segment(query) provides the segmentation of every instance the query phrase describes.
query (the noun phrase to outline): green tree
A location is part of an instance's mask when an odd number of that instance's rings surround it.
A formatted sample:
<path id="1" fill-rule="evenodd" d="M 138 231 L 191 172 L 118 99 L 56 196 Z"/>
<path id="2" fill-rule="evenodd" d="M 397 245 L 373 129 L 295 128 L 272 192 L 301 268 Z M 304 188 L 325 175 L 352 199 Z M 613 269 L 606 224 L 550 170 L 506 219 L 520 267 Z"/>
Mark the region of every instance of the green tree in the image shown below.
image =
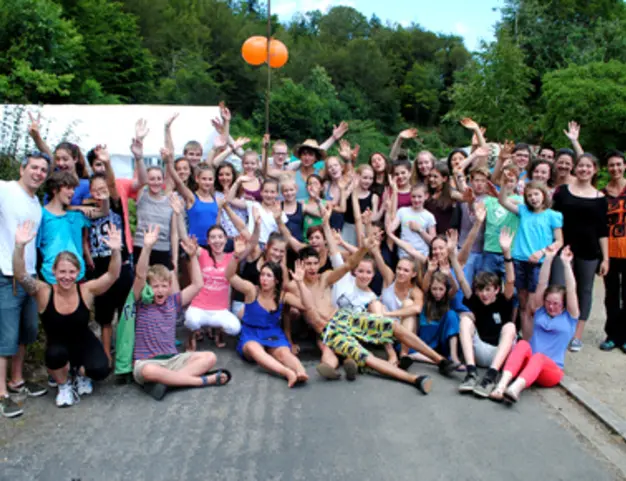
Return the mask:
<path id="1" fill-rule="evenodd" d="M 421 64 L 415 63 L 412 69 L 407 73 L 404 84 L 401 86 L 402 96 L 402 112 L 404 117 L 407 121 L 421 125 L 432 125 L 438 121 L 438 116 L 440 108 L 440 96 L 443 85 L 441 76 L 438 68 L 433 64 Z"/>
<path id="2" fill-rule="evenodd" d="M 103 92 L 116 98 L 121 102 L 140 103 L 149 100 L 152 93 L 152 83 L 154 75 L 152 54 L 143 47 L 135 16 L 122 10 L 122 4 L 116 1 L 106 0 L 67 0 L 63 2 L 65 10 L 64 16 L 72 20 L 82 35 L 84 48 L 81 63 L 82 71 L 80 77 L 95 79 L 102 87 Z"/>
<path id="3" fill-rule="evenodd" d="M 626 128 L 626 63 L 612 61 L 607 63 L 594 63 L 582 66 L 575 66 L 549 73 L 543 79 L 543 90 L 541 100 L 546 112 L 542 123 L 546 140 L 556 145 L 567 143 L 562 133 L 568 121 L 575 120 L 581 124 L 581 143 L 584 148 L 601 156 L 606 150 L 614 148 L 626 148 L 623 132 Z"/>
<path id="4" fill-rule="evenodd" d="M 451 99 L 455 106 L 446 118 L 455 121 L 463 117 L 468 116 L 488 127 L 490 137 L 494 139 L 514 138 L 519 139 L 527 138 L 530 133 L 532 119 L 528 101 L 533 89 L 531 81 L 535 71 L 526 65 L 523 52 L 513 41 L 505 29 L 499 33 L 496 41 L 484 47 L 457 77 L 457 81 L 451 91 Z"/>
<path id="5" fill-rule="evenodd" d="M 42 102 L 55 103 L 72 99 L 71 85 L 76 76 L 84 50 L 82 38 L 71 21 L 63 19 L 61 7 L 52 1 L 44 0 L 5 0 L 0 11 L 0 50 L 4 53 L 0 58 L 0 94 L 6 103 L 35 103 Z"/>

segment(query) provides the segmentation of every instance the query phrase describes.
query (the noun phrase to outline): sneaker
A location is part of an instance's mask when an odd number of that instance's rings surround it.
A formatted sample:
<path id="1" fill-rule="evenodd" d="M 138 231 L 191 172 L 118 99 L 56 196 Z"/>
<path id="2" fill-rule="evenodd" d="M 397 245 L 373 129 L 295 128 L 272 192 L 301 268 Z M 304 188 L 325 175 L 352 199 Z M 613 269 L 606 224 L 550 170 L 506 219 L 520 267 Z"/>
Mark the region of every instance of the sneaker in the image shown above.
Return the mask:
<path id="1" fill-rule="evenodd" d="M 142 387 L 144 391 L 156 400 L 159 401 L 163 399 L 167 392 L 167 386 L 161 383 L 145 383 Z"/>
<path id="2" fill-rule="evenodd" d="M 473 394 L 480 398 L 487 398 L 491 393 L 495 387 L 496 384 L 494 379 L 486 375 L 479 381 L 473 390 Z"/>
<path id="3" fill-rule="evenodd" d="M 572 352 L 578 352 L 583 348 L 583 344 L 581 340 L 577 338 L 575 338 L 570 342 L 569 349 Z"/>
<path id="4" fill-rule="evenodd" d="M 85 376 L 77 375 L 74 379 L 74 385 L 77 392 L 79 396 L 87 395 L 92 394 L 93 390 L 93 385 L 91 379 Z"/>
<path id="5" fill-rule="evenodd" d="M 447 359 L 444 359 L 440 361 L 438 365 L 439 373 L 445 376 L 450 376 L 456 370 L 459 365 L 459 364 L 451 360 Z"/>
<path id="6" fill-rule="evenodd" d="M 460 385 L 458 389 L 460 393 L 468 393 L 473 392 L 478 383 L 478 377 L 476 372 L 468 372 L 465 377 L 464 381 Z"/>
<path id="7" fill-rule="evenodd" d="M 621 350 L 626 354 L 626 343 L 625 343 L 621 346 Z"/>
<path id="8" fill-rule="evenodd" d="M 605 351 L 610 351 L 616 348 L 618 346 L 611 340 L 608 339 L 603 342 L 599 345 L 600 350 Z"/>
<path id="9" fill-rule="evenodd" d="M 0 414 L 7 418 L 12 418 L 17 417 L 23 414 L 23 409 L 16 404 L 9 396 L 0 396 Z"/>
<path id="10" fill-rule="evenodd" d="M 26 392 L 29 397 L 38 397 L 42 396 L 46 394 L 48 390 L 46 387 L 36 383 L 27 381 L 23 381 L 23 382 L 16 386 L 7 385 L 9 392 L 14 393 L 19 393 Z"/>
<path id="11" fill-rule="evenodd" d="M 73 385 L 70 381 L 69 381 L 64 384 L 58 386 L 58 393 L 56 397 L 56 404 L 58 408 L 64 407 L 68 407 L 78 403 L 81 400 Z"/>
<path id="12" fill-rule="evenodd" d="M 48 380 L 47 382 L 49 387 L 54 388 L 58 387 L 58 385 L 54 378 L 50 375 L 48 375 Z"/>

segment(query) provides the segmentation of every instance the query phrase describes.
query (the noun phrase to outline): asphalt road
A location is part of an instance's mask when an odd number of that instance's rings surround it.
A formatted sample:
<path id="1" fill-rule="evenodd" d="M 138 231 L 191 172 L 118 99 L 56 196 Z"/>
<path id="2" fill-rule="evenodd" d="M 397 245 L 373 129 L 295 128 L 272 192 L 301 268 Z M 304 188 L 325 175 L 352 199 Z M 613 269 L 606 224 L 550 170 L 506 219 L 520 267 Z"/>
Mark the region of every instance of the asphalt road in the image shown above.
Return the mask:
<path id="1" fill-rule="evenodd" d="M 430 396 L 422 396 L 415 388 L 369 375 L 360 376 L 355 382 L 327 382 L 317 378 L 312 361 L 306 364 L 312 381 L 307 385 L 289 391 L 285 382 L 239 360 L 234 353 L 221 351 L 218 365 L 230 369 L 235 378 L 229 386 L 173 392 L 161 402 L 154 401 L 134 386 L 117 386 L 110 382 L 97 386 L 92 396 L 83 398 L 79 404 L 69 409 L 56 409 L 52 392 L 42 398 L 27 401 L 25 414 L 17 420 L 0 420 L 0 480 L 105 481 L 214 480 L 259 481 L 340 480 L 344 481 L 383 480 L 589 480 L 598 481 L 616 479 L 615 472 L 570 430 L 563 426 L 563 419 L 537 395 L 529 392 L 512 408 L 459 395 L 456 391 L 458 381 L 444 379 L 427 366 L 413 366 L 412 370 L 431 371 L 435 382 Z"/>

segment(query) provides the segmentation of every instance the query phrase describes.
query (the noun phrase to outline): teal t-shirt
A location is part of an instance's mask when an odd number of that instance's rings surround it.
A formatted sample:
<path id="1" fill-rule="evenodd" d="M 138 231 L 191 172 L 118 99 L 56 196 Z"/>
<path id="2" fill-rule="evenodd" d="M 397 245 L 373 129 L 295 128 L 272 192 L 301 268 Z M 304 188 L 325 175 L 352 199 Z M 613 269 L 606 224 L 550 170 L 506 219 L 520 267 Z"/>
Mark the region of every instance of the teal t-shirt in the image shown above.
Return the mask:
<path id="1" fill-rule="evenodd" d="M 37 246 L 41 253 L 43 261 L 41 271 L 45 281 L 49 284 L 57 284 L 52 270 L 55 260 L 58 254 L 63 251 L 68 251 L 74 254 L 78 258 L 81 267 L 79 275 L 76 280 L 79 281 L 84 277 L 85 271 L 85 264 L 83 256 L 83 228 L 90 227 L 90 222 L 81 211 L 67 211 L 64 215 L 60 216 L 50 213 L 45 207 L 42 211 L 42 219 L 38 233 L 37 240 Z"/>
<path id="2" fill-rule="evenodd" d="M 501 254 L 502 252 L 499 242 L 500 231 L 503 227 L 507 227 L 511 231 L 513 235 L 517 232 L 520 220 L 518 216 L 512 213 L 502 206 L 495 197 L 487 197 L 484 201 L 487 213 L 486 215 L 484 239 L 484 252 L 496 253 Z M 514 195 L 509 198 L 518 204 L 523 204 L 523 196 Z"/>
<path id="3" fill-rule="evenodd" d="M 513 242 L 512 255 L 513 259 L 520 261 L 527 261 L 532 254 L 540 250 L 545 248 L 554 242 L 554 229 L 563 227 L 563 218 L 562 213 L 549 209 L 539 212 L 530 211 L 525 204 L 520 204 L 518 207 L 520 222 L 517 233 Z"/>

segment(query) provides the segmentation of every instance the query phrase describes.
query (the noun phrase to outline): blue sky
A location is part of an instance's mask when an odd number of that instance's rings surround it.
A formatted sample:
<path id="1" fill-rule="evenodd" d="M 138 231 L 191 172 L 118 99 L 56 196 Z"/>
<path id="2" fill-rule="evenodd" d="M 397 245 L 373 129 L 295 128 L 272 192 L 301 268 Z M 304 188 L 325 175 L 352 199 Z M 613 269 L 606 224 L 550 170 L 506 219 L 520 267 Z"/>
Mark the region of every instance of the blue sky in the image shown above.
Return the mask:
<path id="1" fill-rule="evenodd" d="M 319 9 L 324 12 L 335 5 L 344 5 L 353 7 L 369 18 L 375 13 L 384 22 L 388 20 L 405 25 L 414 22 L 429 30 L 440 33 L 455 34 L 463 37 L 467 48 L 471 50 L 478 49 L 481 39 L 488 40 L 493 39 L 493 26 L 500 17 L 499 8 L 503 6 L 505 0 L 389 0 L 385 2 L 378 0 L 272 0 L 272 11 L 283 20 L 289 20 L 294 13 Z"/>

